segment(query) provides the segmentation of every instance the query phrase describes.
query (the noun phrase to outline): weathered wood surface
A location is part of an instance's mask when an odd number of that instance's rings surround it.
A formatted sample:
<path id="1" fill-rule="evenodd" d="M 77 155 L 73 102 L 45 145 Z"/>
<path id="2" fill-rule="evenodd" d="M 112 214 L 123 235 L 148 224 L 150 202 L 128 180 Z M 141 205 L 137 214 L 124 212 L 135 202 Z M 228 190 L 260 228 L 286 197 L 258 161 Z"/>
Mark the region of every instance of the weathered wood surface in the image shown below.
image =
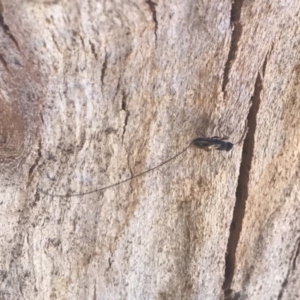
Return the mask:
<path id="1" fill-rule="evenodd" d="M 300 220 L 299 216 L 300 84 L 300 5 L 299 1 L 178 1 L 89 1 L 3 0 L 1 4 L 0 39 L 1 82 L 0 87 L 0 156 L 1 172 L 0 203 L 1 241 L 0 270 L 1 286 L 0 299 L 225 299 L 299 299 Z M 235 146 L 231 152 L 205 152 L 192 147 L 175 160 L 137 179 L 97 193 L 73 197 L 56 197 L 43 194 L 41 189 L 51 194 L 83 193 L 123 180 L 159 164 L 184 149 L 197 134 L 198 129 L 208 135 L 227 134 L 234 143 L 242 137 L 245 127 L 249 128 L 244 144 Z"/>

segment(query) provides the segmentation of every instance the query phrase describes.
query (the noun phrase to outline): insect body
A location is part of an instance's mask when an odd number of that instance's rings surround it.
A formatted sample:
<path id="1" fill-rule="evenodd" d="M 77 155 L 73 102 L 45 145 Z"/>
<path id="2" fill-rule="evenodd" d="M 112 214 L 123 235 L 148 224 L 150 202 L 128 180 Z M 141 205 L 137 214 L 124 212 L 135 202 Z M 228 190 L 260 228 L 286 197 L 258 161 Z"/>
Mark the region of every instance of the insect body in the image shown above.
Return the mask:
<path id="1" fill-rule="evenodd" d="M 229 138 L 225 137 L 221 137 L 215 136 L 209 138 L 204 136 L 203 134 L 200 134 L 204 137 L 199 137 L 195 139 L 194 139 L 192 143 L 196 146 L 204 150 L 209 151 L 213 149 L 215 149 L 221 151 L 230 151 L 233 147 L 234 144 L 228 141 L 225 141 Z"/>
<path id="2" fill-rule="evenodd" d="M 236 143 L 232 143 L 228 141 L 225 141 L 229 139 L 228 138 L 227 136 L 221 137 L 215 136 L 211 137 L 207 137 L 203 134 L 201 132 L 197 132 L 202 136 L 197 138 L 192 141 L 192 144 L 204 150 L 209 151 L 215 149 L 215 150 L 224 151 L 230 151 L 233 147 L 234 145 L 239 144 L 243 141 L 246 135 L 248 130 L 248 126 L 245 126 L 245 129 L 243 134 L 240 140 Z"/>

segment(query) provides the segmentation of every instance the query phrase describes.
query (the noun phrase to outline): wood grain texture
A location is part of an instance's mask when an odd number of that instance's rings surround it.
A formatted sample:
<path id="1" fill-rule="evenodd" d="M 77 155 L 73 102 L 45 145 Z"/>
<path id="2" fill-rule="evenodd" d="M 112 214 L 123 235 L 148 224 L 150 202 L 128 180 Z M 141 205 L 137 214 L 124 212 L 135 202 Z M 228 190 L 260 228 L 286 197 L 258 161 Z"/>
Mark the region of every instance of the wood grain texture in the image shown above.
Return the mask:
<path id="1" fill-rule="evenodd" d="M 300 44 L 299 1 L 188 1 L 38 0 L 2 0 L 0 7 L 0 165 L 1 171 L 0 200 L 1 248 L 0 263 L 0 299 L 299 299 L 299 264 L 300 242 L 299 199 L 300 107 L 299 62 Z M 129 178 L 161 163 L 186 148 L 199 130 L 208 136 L 228 135 L 235 144 L 248 127 L 243 144 L 235 145 L 231 152 L 208 152 L 192 147 L 168 164 L 126 183 L 95 193 L 83 194 Z M 56 197 L 52 194 L 69 195 L 65 197 Z"/>

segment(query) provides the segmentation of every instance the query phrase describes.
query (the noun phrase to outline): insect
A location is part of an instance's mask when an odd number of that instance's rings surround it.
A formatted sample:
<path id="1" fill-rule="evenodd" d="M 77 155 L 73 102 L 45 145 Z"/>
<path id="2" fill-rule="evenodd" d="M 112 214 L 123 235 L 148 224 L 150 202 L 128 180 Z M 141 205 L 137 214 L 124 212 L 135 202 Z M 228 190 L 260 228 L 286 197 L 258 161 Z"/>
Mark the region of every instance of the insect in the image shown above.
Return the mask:
<path id="1" fill-rule="evenodd" d="M 220 137 L 216 136 L 210 137 L 209 138 L 204 136 L 203 134 L 200 134 L 204 137 L 199 137 L 193 140 L 193 144 L 198 147 L 206 151 L 209 151 L 213 149 L 221 151 L 229 151 L 233 148 L 234 144 L 225 140 L 228 140 L 228 137 Z"/>
<path id="2" fill-rule="evenodd" d="M 228 141 L 227 142 L 228 138 L 227 136 L 221 137 L 215 136 L 211 137 L 207 137 L 202 133 L 198 130 L 198 134 L 202 136 L 195 139 L 192 142 L 193 145 L 206 151 L 209 151 L 214 149 L 220 151 L 230 151 L 233 147 L 234 145 L 239 144 L 243 141 L 246 135 L 248 130 L 248 126 L 245 126 L 245 129 L 243 134 L 240 140 L 236 143 L 232 143 Z"/>
<path id="3" fill-rule="evenodd" d="M 239 142 L 234 144 L 226 140 L 229 138 L 225 136 L 223 137 L 214 136 L 212 137 L 207 137 L 200 132 L 198 133 L 203 137 L 199 137 L 191 141 L 187 147 L 186 147 L 180 152 L 159 164 L 140 173 L 132 176 L 124 180 L 105 186 L 101 188 L 82 193 L 66 194 L 52 194 L 41 189 L 39 189 L 42 193 L 54 197 L 73 197 L 85 195 L 94 193 L 102 191 L 119 185 L 132 180 L 156 169 L 157 169 L 171 161 L 175 159 L 184 153 L 193 145 L 206 151 L 214 150 L 225 151 L 230 151 L 234 145 L 240 143 L 244 139 L 245 133 Z"/>

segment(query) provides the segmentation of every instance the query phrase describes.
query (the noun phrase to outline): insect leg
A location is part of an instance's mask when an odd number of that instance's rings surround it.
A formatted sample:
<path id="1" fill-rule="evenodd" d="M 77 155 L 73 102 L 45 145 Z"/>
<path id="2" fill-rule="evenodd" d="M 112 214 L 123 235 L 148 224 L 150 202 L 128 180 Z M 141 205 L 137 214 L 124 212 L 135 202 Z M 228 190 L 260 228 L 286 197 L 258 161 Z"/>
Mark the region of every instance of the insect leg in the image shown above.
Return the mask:
<path id="1" fill-rule="evenodd" d="M 226 136 L 222 137 L 214 136 L 212 137 L 211 138 L 211 139 L 215 139 L 224 140 L 228 140 L 228 137 Z"/>
<path id="2" fill-rule="evenodd" d="M 197 135 L 199 135 L 205 138 L 208 138 L 199 130 L 197 130 Z"/>

